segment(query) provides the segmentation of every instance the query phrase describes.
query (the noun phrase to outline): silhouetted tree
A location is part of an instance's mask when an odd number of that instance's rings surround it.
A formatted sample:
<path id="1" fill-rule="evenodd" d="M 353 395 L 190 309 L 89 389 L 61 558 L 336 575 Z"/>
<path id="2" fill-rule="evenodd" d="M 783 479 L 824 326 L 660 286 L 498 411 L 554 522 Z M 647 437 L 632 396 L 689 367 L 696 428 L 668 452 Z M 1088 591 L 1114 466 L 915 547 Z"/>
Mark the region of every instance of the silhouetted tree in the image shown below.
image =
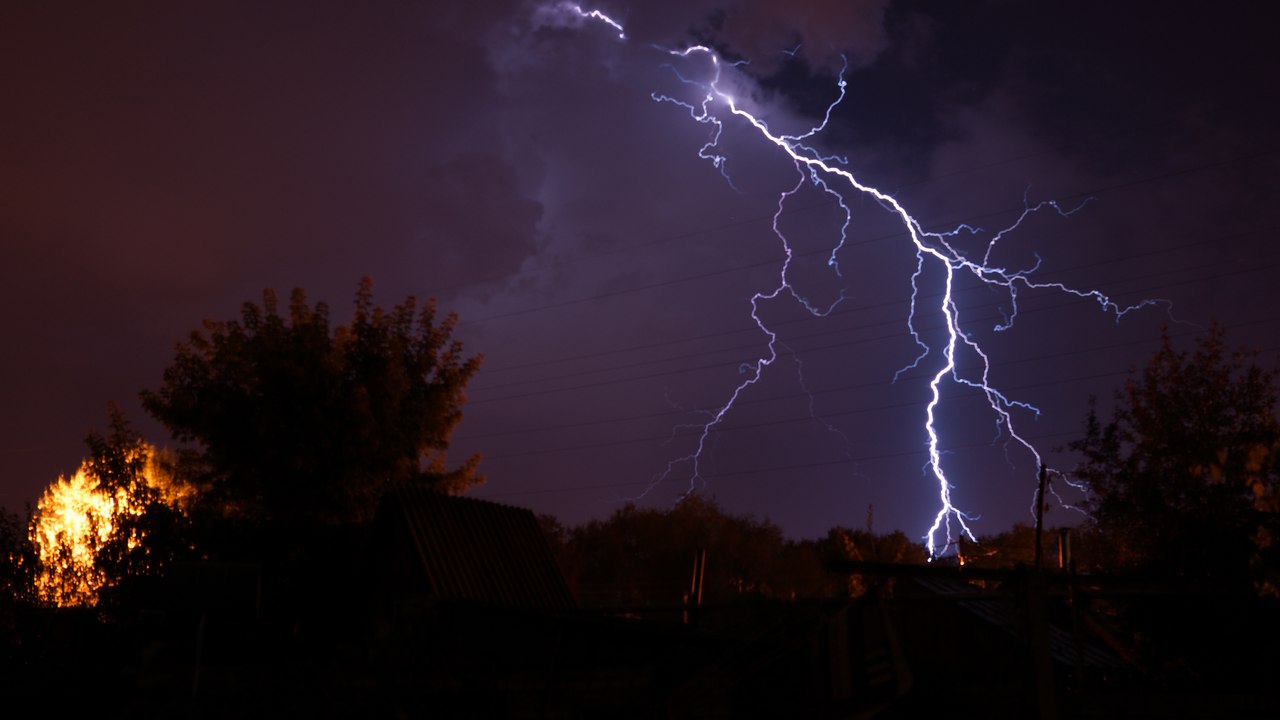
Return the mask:
<path id="1" fill-rule="evenodd" d="M 1167 335 L 1145 368 L 1126 382 L 1110 420 L 1104 423 L 1092 409 L 1087 418 L 1084 437 L 1069 446 L 1084 457 L 1077 473 L 1090 483 L 1093 540 L 1105 542 L 1105 552 L 1094 554 L 1094 565 L 1102 570 L 1142 571 L 1151 574 L 1150 595 L 1108 598 L 1101 607 L 1147 669 L 1179 682 L 1193 682 L 1200 688 L 1241 688 L 1274 681 L 1278 669 L 1273 650 L 1280 632 L 1280 619 L 1273 599 L 1252 594 L 1250 583 L 1264 595 L 1274 593 L 1276 558 L 1266 539 L 1274 535 L 1280 515 L 1269 505 L 1277 487 L 1280 429 L 1275 413 L 1277 397 L 1276 372 L 1258 367 L 1256 354 L 1228 351 L 1221 328 L 1214 325 L 1189 353 L 1176 351 Z"/>
<path id="2" fill-rule="evenodd" d="M 111 499 L 111 529 L 105 540 L 94 548 L 94 565 L 108 581 L 103 589 L 106 602 L 121 601 L 139 580 L 162 574 L 173 561 L 188 557 L 192 551 L 187 510 L 195 491 L 175 474 L 172 458 L 158 451 L 133 430 L 121 410 L 112 403 L 108 408 L 109 430 L 106 435 L 94 431 L 86 439 L 90 454 L 85 468 L 96 483 L 94 489 Z"/>
<path id="3" fill-rule="evenodd" d="M 928 558 L 927 550 L 921 543 L 911 541 L 901 530 L 880 536 L 868 530 L 853 529 L 837 526 L 829 530 L 826 537 L 817 543 L 817 547 L 827 567 L 846 561 L 892 564 L 924 564 Z M 828 595 L 859 597 L 874 589 L 890 586 L 884 578 L 856 573 L 841 576 L 841 586 L 832 586 Z"/>
<path id="4" fill-rule="evenodd" d="M 1259 561 L 1270 548 L 1258 546 L 1274 532 L 1277 515 L 1274 506 L 1280 426 L 1275 414 L 1277 395 L 1275 371 L 1261 369 L 1250 354 L 1227 351 L 1222 329 L 1215 325 L 1190 353 L 1175 351 L 1166 332 L 1161 346 L 1139 376 L 1130 378 L 1119 394 L 1112 419 L 1104 423 L 1092 408 L 1086 420 L 1084 437 L 1068 445 L 1084 457 L 1076 473 L 1088 482 L 1092 492 L 1089 506 L 1097 529 L 1111 541 L 1113 567 L 1139 568 L 1170 575 L 1219 580 L 1246 580 L 1252 557 L 1257 578 Z"/>
<path id="5" fill-rule="evenodd" d="M 747 595 L 788 597 L 795 591 L 779 571 L 788 562 L 795 568 L 795 559 L 784 556 L 785 542 L 779 528 L 766 520 L 725 514 L 714 501 L 691 494 L 670 510 L 644 509 L 628 503 L 604 521 L 594 521 L 566 532 L 544 523 L 544 529 L 561 536 L 561 561 L 571 587 L 586 604 L 626 605 L 645 604 L 670 605 L 678 603 L 689 589 L 695 553 L 700 548 L 707 552 L 703 599 L 710 603 Z"/>
<path id="6" fill-rule="evenodd" d="M 34 553 L 26 532 L 27 522 L 16 513 L 12 513 L 5 508 L 0 508 L 0 608 L 11 607 L 15 603 L 25 601 L 30 595 L 30 573 L 34 563 Z"/>
<path id="7" fill-rule="evenodd" d="M 882 535 L 836 528 L 820 540 L 788 540 L 779 528 L 769 521 L 726 513 L 712 500 L 691 494 L 670 510 L 642 509 L 628 503 L 607 518 L 568 530 L 550 516 L 539 518 L 550 543 L 557 551 L 570 586 L 584 604 L 625 605 L 671 605 L 679 602 L 690 587 L 695 553 L 700 548 L 706 551 L 703 600 L 711 603 L 746 598 L 785 599 L 847 597 L 863 594 L 869 583 L 831 570 L 832 561 L 857 560 L 891 563 L 925 562 L 925 549 L 899 532 Z"/>
<path id="8" fill-rule="evenodd" d="M 294 289 L 285 316 L 278 311 L 275 293 L 267 289 L 261 304 L 245 303 L 239 321 L 208 321 L 179 346 L 159 389 L 141 393 L 145 408 L 170 429 L 176 439 L 197 444 L 187 458 L 187 472 L 201 481 L 219 513 L 260 527 L 269 521 L 281 533 L 298 528 L 366 521 L 373 516 L 379 496 L 390 482 L 423 481 L 448 492 L 459 492 L 482 480 L 475 473 L 478 455 L 452 471 L 445 468 L 445 455 L 451 432 L 460 420 L 465 385 L 479 367 L 480 357 L 465 358 L 460 344 L 450 338 L 457 319 L 452 314 L 437 324 L 433 300 L 418 308 L 412 296 L 389 310 L 372 305 L 372 280 L 363 278 L 356 294 L 354 315 L 348 324 L 332 329 L 327 304 L 308 305 L 302 290 Z"/>
<path id="9" fill-rule="evenodd" d="M 1041 533 L 1041 568 L 1050 572 L 1059 569 L 1061 545 L 1065 531 L 1070 561 L 1081 572 L 1091 572 L 1104 568 L 1114 554 L 1110 543 L 1091 525 L 1083 522 L 1080 526 L 1067 528 L 1047 527 Z M 981 536 L 977 543 L 962 543 L 966 566 L 982 568 L 998 568 L 1033 567 L 1035 560 L 1035 529 L 1033 524 L 1018 521 L 1008 530 L 992 535 Z"/>

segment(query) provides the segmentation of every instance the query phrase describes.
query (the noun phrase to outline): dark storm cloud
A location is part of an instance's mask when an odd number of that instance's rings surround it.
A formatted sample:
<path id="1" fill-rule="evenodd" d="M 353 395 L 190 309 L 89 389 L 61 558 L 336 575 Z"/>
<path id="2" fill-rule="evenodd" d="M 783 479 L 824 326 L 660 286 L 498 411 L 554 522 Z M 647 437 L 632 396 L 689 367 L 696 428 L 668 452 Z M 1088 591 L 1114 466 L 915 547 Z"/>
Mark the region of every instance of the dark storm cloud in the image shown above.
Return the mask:
<path id="1" fill-rule="evenodd" d="M 1278 56 L 1270 49 L 1273 23 L 1265 19 L 1267 3 L 1249 2 L 1234 4 L 1230 17 L 1176 10 L 1166 3 L 1145 2 L 1129 3 L 1086 2 L 1073 5 L 1070 11 L 1048 17 L 1032 14 L 1017 38 L 1002 85 L 1016 99 L 1025 124 L 1035 129 L 1047 143 L 1070 152 L 1086 147 L 1096 151 L 1078 154 L 1098 172 L 1123 172 L 1123 163 L 1143 164 L 1153 167 L 1176 165 L 1185 152 L 1211 138 L 1254 137 L 1273 131 L 1275 107 L 1280 106 L 1280 86 L 1274 81 Z"/>
<path id="2" fill-rule="evenodd" d="M 742 0 L 727 4 L 713 16 L 713 22 L 707 32 L 712 42 L 724 48 L 729 57 L 747 60 L 757 75 L 766 76 L 775 71 L 788 56 L 802 57 L 812 70 L 837 71 L 847 60 L 854 68 L 869 64 L 887 45 L 883 25 L 883 16 L 889 0 L 805 0 L 798 2 L 780 3 L 763 0 Z"/>

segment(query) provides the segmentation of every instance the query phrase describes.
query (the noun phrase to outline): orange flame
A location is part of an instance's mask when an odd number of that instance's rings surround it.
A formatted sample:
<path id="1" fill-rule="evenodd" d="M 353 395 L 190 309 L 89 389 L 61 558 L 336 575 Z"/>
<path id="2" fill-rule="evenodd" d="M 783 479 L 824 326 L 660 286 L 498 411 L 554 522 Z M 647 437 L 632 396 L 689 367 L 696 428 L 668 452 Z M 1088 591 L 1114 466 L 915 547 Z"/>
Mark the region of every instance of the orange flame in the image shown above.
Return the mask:
<path id="1" fill-rule="evenodd" d="M 40 602 L 62 607 L 75 606 L 93 607 L 108 579 L 95 563 L 96 553 L 109 539 L 119 517 L 141 514 L 142 509 L 123 489 L 111 494 L 98 488 L 99 482 L 85 461 L 71 478 L 60 477 L 46 489 L 40 498 L 29 529 L 29 536 L 37 552 L 37 565 L 34 582 L 37 597 Z M 148 458 L 140 477 L 148 486 L 159 491 L 165 503 L 181 508 L 191 499 L 191 489 L 176 480 L 156 448 L 145 444 L 141 449 Z M 131 537 L 128 541 L 131 548 L 142 542 L 140 537 Z"/>

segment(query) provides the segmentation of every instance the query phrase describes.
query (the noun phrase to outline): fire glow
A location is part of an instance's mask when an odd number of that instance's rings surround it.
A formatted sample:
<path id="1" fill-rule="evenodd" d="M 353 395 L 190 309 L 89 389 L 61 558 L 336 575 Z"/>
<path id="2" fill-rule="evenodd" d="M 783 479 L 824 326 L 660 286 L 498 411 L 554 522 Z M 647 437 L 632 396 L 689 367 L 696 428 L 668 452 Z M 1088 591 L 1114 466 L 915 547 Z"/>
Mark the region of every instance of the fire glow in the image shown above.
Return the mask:
<path id="1" fill-rule="evenodd" d="M 29 528 L 29 537 L 36 550 L 37 569 L 34 575 L 34 586 L 37 598 L 42 603 L 62 607 L 91 607 L 97 604 L 100 592 L 110 580 L 96 563 L 96 554 L 107 542 L 122 517 L 140 515 L 144 509 L 122 489 L 112 493 L 101 490 L 99 478 L 93 474 L 88 461 L 84 461 L 72 476 L 59 478 L 46 488 L 39 500 Z M 180 508 L 185 506 L 190 497 L 189 489 L 177 482 L 158 451 L 149 445 L 138 450 L 148 457 L 140 477 L 148 487 L 158 491 L 162 502 Z M 139 547 L 144 539 L 135 533 L 127 539 L 129 549 Z"/>

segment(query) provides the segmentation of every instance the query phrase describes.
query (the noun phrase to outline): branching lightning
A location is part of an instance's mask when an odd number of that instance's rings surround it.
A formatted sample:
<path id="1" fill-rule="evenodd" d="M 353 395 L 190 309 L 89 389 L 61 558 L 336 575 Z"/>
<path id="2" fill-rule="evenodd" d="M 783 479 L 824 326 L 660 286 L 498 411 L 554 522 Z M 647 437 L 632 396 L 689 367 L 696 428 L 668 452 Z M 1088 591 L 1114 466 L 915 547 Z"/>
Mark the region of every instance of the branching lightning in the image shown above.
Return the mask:
<path id="1" fill-rule="evenodd" d="M 1032 215 L 1049 209 L 1066 218 L 1084 206 L 1065 209 L 1052 200 L 1025 204 L 1015 222 L 991 235 L 980 257 L 971 257 L 951 242 L 959 235 L 979 235 L 983 230 L 963 224 L 947 232 L 927 231 L 895 197 L 859 181 L 849 168 L 848 158 L 821 154 L 810 142 L 826 128 L 834 111 L 845 100 L 847 63 L 838 74 L 838 97 L 828 106 L 821 122 L 802 134 L 778 134 L 722 86 L 726 63 L 712 48 L 698 45 L 682 49 L 655 48 L 659 52 L 676 59 L 704 58 L 710 63 L 709 80 L 691 80 L 670 62 L 666 64 L 681 83 L 695 88 L 702 97 L 693 103 L 653 92 L 653 100 L 684 108 L 694 121 L 712 128 L 707 142 L 697 151 L 731 183 L 727 159 L 718 148 L 727 120 L 736 117 L 793 162 L 797 174 L 796 183 L 779 195 L 772 228 L 786 254 L 775 287 L 752 295 L 750 316 L 767 339 L 764 354 L 739 368 L 743 379 L 705 422 L 694 426 L 699 438 L 692 453 L 672 460 L 649 488 L 671 478 L 680 468 L 689 467 L 690 491 L 702 480 L 702 461 L 712 435 L 747 390 L 761 381 L 767 369 L 778 360 L 779 337 L 760 316 L 762 304 L 788 296 L 815 317 L 826 317 L 845 299 L 843 295 L 827 306 L 816 305 L 790 283 L 793 248 L 779 222 L 788 201 L 807 184 L 833 197 L 844 218 L 827 263 L 838 277 L 842 275 L 838 257 L 845 244 L 852 219 L 848 198 L 867 195 L 897 219 L 908 236 L 917 260 L 911 279 L 911 300 L 906 326 L 920 353 L 894 376 L 895 383 L 906 370 L 918 369 L 929 359 L 932 364 L 923 424 L 928 458 L 923 470 L 937 487 L 939 507 L 923 539 L 932 558 L 946 553 L 960 535 L 977 540 L 969 524 L 975 518 L 952 503 L 952 485 L 944 468 L 937 414 L 942 403 L 942 386 L 946 381 L 977 390 L 995 414 L 997 432 L 1032 455 L 1038 468 L 1043 462 L 1039 451 L 1015 428 L 1014 407 L 1039 415 L 1039 408 L 1003 395 L 990 381 L 991 359 L 975 338 L 961 327 L 961 311 L 954 298 L 957 276 L 963 273 L 1007 294 L 1010 309 L 993 329 L 999 333 L 1012 328 L 1017 318 L 1019 290 L 1054 290 L 1094 301 L 1117 320 L 1139 308 L 1168 301 L 1148 300 L 1124 307 L 1098 290 L 1078 290 L 1059 283 L 1038 282 L 1031 278 L 1040 263 L 1020 270 L 994 266 L 991 259 L 997 245 Z M 942 272 L 943 291 L 935 307 L 944 320 L 945 342 L 929 344 L 916 327 L 920 282 L 927 268 Z M 551 7 L 579 20 L 600 22 L 617 31 L 619 39 L 627 39 L 622 25 L 601 12 L 566 3 Z M 957 368 L 957 352 L 969 352 L 979 360 L 977 373 L 966 376 Z"/>

